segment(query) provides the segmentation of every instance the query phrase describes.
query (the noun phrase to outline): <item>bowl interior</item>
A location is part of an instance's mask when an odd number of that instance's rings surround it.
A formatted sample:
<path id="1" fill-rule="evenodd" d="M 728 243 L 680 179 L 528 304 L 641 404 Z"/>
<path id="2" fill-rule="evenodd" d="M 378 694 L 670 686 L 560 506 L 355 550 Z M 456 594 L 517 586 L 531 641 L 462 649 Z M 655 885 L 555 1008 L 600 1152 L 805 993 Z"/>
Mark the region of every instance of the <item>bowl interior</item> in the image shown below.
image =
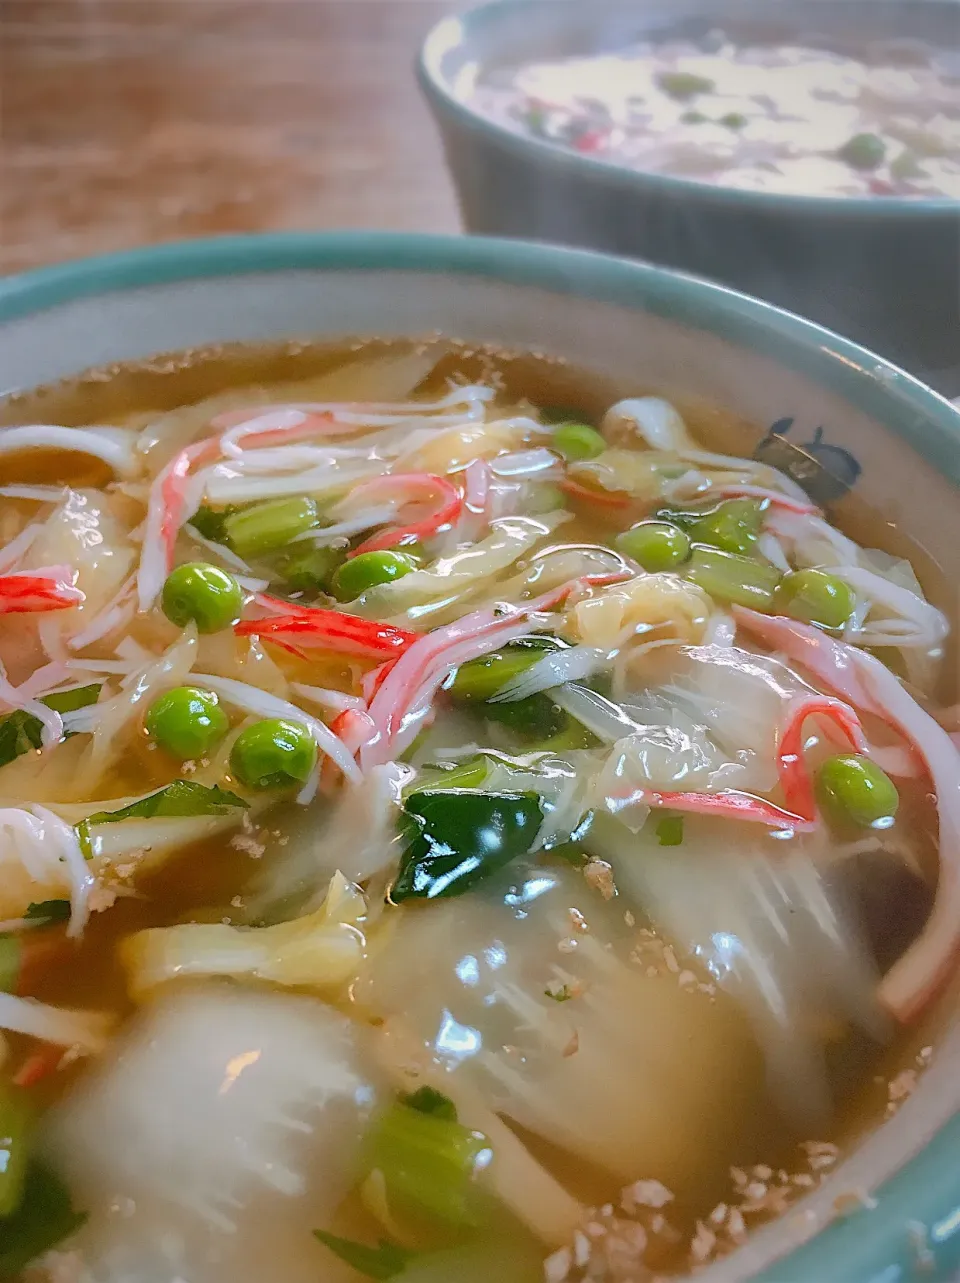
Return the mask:
<path id="1" fill-rule="evenodd" d="M 942 399 L 878 358 L 798 318 L 702 281 L 596 255 L 507 242 L 364 234 L 296 235 L 191 243 L 65 266 L 0 283 L 0 388 L 9 392 L 106 364 L 195 345 L 304 336 L 447 334 L 463 340 L 538 350 L 598 372 L 628 393 L 653 392 L 703 407 L 720 406 L 741 421 L 742 449 L 774 436 L 804 445 L 817 441 L 844 460 L 846 491 L 835 511 L 863 502 L 884 521 L 902 525 L 948 585 L 960 579 L 960 414 Z M 723 1283 L 769 1268 L 768 1283 L 817 1278 L 896 1283 L 911 1258 L 910 1222 L 922 1221 L 943 1271 L 960 1260 L 960 1021 L 954 1018 L 929 1073 L 896 1117 L 867 1139 L 796 1215 L 756 1234 L 747 1247 L 702 1276 Z M 858 1211 L 785 1262 L 784 1253 L 834 1220 L 834 1200 L 846 1191 L 878 1188 L 879 1211 Z"/>

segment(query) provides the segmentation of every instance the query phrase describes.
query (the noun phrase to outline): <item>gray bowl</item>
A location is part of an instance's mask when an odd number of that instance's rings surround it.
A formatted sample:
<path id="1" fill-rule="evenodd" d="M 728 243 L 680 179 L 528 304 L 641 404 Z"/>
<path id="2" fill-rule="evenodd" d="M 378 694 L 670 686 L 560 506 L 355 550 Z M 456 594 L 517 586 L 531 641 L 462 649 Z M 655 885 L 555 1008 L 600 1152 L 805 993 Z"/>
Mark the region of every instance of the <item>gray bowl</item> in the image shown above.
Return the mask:
<path id="1" fill-rule="evenodd" d="M 468 230 L 600 249 L 646 259 L 706 276 L 799 312 L 862 342 L 922 376 L 948 396 L 960 396 L 960 201 L 928 199 L 815 197 L 746 192 L 658 174 L 639 173 L 509 131 L 465 105 L 462 87 L 479 68 L 509 65 L 528 59 L 613 48 L 653 33 L 698 33 L 720 24 L 734 35 L 767 41 L 813 35 L 840 49 L 855 49 L 869 40 L 909 36 L 951 51 L 960 67 L 960 3 L 956 0 L 647 0 L 642 5 L 624 0 L 499 0 L 437 24 L 425 41 L 419 63 L 420 81 L 438 122 Z"/>

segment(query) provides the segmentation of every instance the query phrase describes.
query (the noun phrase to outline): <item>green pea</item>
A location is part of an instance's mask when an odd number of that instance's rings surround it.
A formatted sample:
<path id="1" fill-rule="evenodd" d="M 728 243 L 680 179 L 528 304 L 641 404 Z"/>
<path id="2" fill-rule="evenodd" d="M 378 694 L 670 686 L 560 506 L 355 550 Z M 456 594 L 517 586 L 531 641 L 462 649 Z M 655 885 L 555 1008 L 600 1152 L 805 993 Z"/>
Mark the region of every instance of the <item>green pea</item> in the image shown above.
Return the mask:
<path id="1" fill-rule="evenodd" d="M 369 589 L 401 578 L 417 568 L 417 561 L 408 554 L 391 550 L 362 553 L 342 564 L 333 577 L 331 587 L 334 596 L 341 602 L 354 601 Z"/>
<path id="2" fill-rule="evenodd" d="M 242 608 L 242 595 L 240 587 L 235 578 L 227 572 L 207 563 L 196 562 L 182 565 L 173 570 L 163 586 L 161 601 L 164 613 L 178 628 L 194 622 L 201 633 L 213 633 L 230 626 L 239 619 Z"/>
<path id="3" fill-rule="evenodd" d="M 317 526 L 320 521 L 316 502 L 308 496 L 293 496 L 261 502 L 227 516 L 223 524 L 228 544 L 243 558 L 252 558 L 269 554 L 287 546 L 298 536 Z"/>
<path id="4" fill-rule="evenodd" d="M 593 428 L 580 422 L 568 422 L 558 426 L 553 436 L 552 447 L 568 461 L 583 461 L 595 458 L 604 452 L 607 447 L 606 440 Z"/>
<path id="5" fill-rule="evenodd" d="M 692 73 L 680 71 L 661 73 L 657 78 L 660 88 L 671 97 L 683 101 L 704 93 L 712 91 L 715 87 L 715 82 L 708 78 Z"/>
<path id="6" fill-rule="evenodd" d="M 203 758 L 228 731 L 229 721 L 215 693 L 195 687 L 184 686 L 168 691 L 152 703 L 146 715 L 145 726 L 147 733 L 160 747 L 181 761 Z"/>
<path id="7" fill-rule="evenodd" d="M 750 553 L 757 541 L 762 528 L 764 508 L 763 503 L 748 499 L 734 499 L 723 502 L 712 512 L 706 514 L 693 525 L 690 531 L 692 541 L 718 548 L 722 551 L 743 556 Z"/>
<path id="8" fill-rule="evenodd" d="M 874 133 L 860 133 L 850 138 L 838 151 L 837 155 L 853 168 L 866 171 L 874 170 L 882 164 L 886 156 L 886 145 L 883 139 Z"/>
<path id="9" fill-rule="evenodd" d="M 899 797 L 896 787 L 883 770 L 866 757 L 851 754 L 830 757 L 819 769 L 816 779 L 816 794 L 822 808 L 837 823 L 851 823 L 863 827 L 872 827 L 891 820 L 899 807 Z"/>
<path id="10" fill-rule="evenodd" d="M 241 732 L 233 746 L 230 757 L 231 772 L 243 785 L 251 789 L 266 789 L 286 787 L 306 782 L 315 767 L 319 756 L 317 746 L 308 728 L 301 723 L 284 719 L 268 719 L 256 723 Z"/>
<path id="11" fill-rule="evenodd" d="M 775 599 L 775 609 L 780 613 L 827 628 L 838 629 L 844 626 L 852 614 L 855 607 L 855 594 L 844 581 L 833 575 L 816 569 L 804 569 L 786 574 L 778 587 Z"/>
<path id="12" fill-rule="evenodd" d="M 646 571 L 653 573 L 673 570 L 689 558 L 691 547 L 690 539 L 683 531 L 667 522 L 645 521 L 618 535 L 615 541 L 616 547 L 634 560 Z"/>

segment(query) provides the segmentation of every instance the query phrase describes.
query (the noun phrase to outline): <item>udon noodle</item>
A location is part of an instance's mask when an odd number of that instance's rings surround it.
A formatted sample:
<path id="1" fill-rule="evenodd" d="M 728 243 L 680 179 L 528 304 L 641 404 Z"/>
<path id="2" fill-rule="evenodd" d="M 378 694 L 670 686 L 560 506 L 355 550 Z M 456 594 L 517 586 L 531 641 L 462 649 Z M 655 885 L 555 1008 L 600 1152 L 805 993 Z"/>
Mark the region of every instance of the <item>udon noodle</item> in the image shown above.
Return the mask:
<path id="1" fill-rule="evenodd" d="M 599 398 L 559 365 L 434 343 L 205 355 L 103 374 L 8 403 L 0 433 L 0 701 L 0 1277 L 75 1283 L 284 1283 L 393 1278 L 405 1283 L 654 1278 L 722 1255 L 821 1181 L 859 1130 L 882 1117 L 887 1098 L 869 1103 L 878 1073 L 901 1083 L 931 1056 L 914 1033 L 948 981 L 960 938 L 960 780 L 956 712 L 939 707 L 948 623 L 905 560 L 841 534 L 792 478 L 753 458 L 714 452 L 675 405 L 651 395 Z"/>

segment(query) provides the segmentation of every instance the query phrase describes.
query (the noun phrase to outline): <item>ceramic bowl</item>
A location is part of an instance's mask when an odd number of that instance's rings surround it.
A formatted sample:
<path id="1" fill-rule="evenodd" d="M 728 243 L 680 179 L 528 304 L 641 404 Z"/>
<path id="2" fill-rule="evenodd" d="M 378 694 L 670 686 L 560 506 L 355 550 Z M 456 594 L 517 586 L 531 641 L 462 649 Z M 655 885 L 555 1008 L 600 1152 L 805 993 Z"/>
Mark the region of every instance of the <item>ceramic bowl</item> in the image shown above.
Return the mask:
<path id="1" fill-rule="evenodd" d="M 773 43 L 815 35 L 837 48 L 855 51 L 874 39 L 914 36 L 938 47 L 960 71 L 960 11 L 955 0 L 645 0 L 593 0 L 586 5 L 545 0 L 499 0 L 440 23 L 425 40 L 419 65 L 420 80 L 438 122 L 469 232 L 544 240 L 633 256 L 710 277 L 810 317 L 878 350 L 953 397 L 960 394 L 960 201 L 883 198 L 810 197 L 747 192 L 664 175 L 639 173 L 510 131 L 464 105 L 481 71 L 539 58 L 615 49 L 649 35 L 700 34 L 718 25 L 737 37 Z"/>
<path id="2" fill-rule="evenodd" d="M 0 282 L 0 388 L 5 392 L 77 373 L 89 367 L 212 342 L 351 335 L 420 335 L 438 330 L 466 340 L 535 349 L 590 367 L 633 393 L 649 391 L 723 408 L 750 424 L 755 446 L 806 462 L 835 500 L 851 489 L 889 522 L 901 524 L 939 562 L 951 583 L 960 578 L 960 412 L 914 379 L 844 339 L 782 311 L 697 279 L 599 255 L 505 241 L 350 233 L 267 236 L 176 244 L 51 268 Z M 922 1247 L 926 1283 L 948 1279 L 960 1263 L 960 1020 L 957 1013 L 918 1089 L 894 1117 L 866 1139 L 824 1185 L 786 1217 L 757 1233 L 745 1248 L 697 1276 L 702 1283 L 761 1278 L 766 1283 L 904 1283 L 912 1279 Z M 876 1207 L 838 1219 L 834 1201 L 854 1189 L 876 1199 Z"/>

